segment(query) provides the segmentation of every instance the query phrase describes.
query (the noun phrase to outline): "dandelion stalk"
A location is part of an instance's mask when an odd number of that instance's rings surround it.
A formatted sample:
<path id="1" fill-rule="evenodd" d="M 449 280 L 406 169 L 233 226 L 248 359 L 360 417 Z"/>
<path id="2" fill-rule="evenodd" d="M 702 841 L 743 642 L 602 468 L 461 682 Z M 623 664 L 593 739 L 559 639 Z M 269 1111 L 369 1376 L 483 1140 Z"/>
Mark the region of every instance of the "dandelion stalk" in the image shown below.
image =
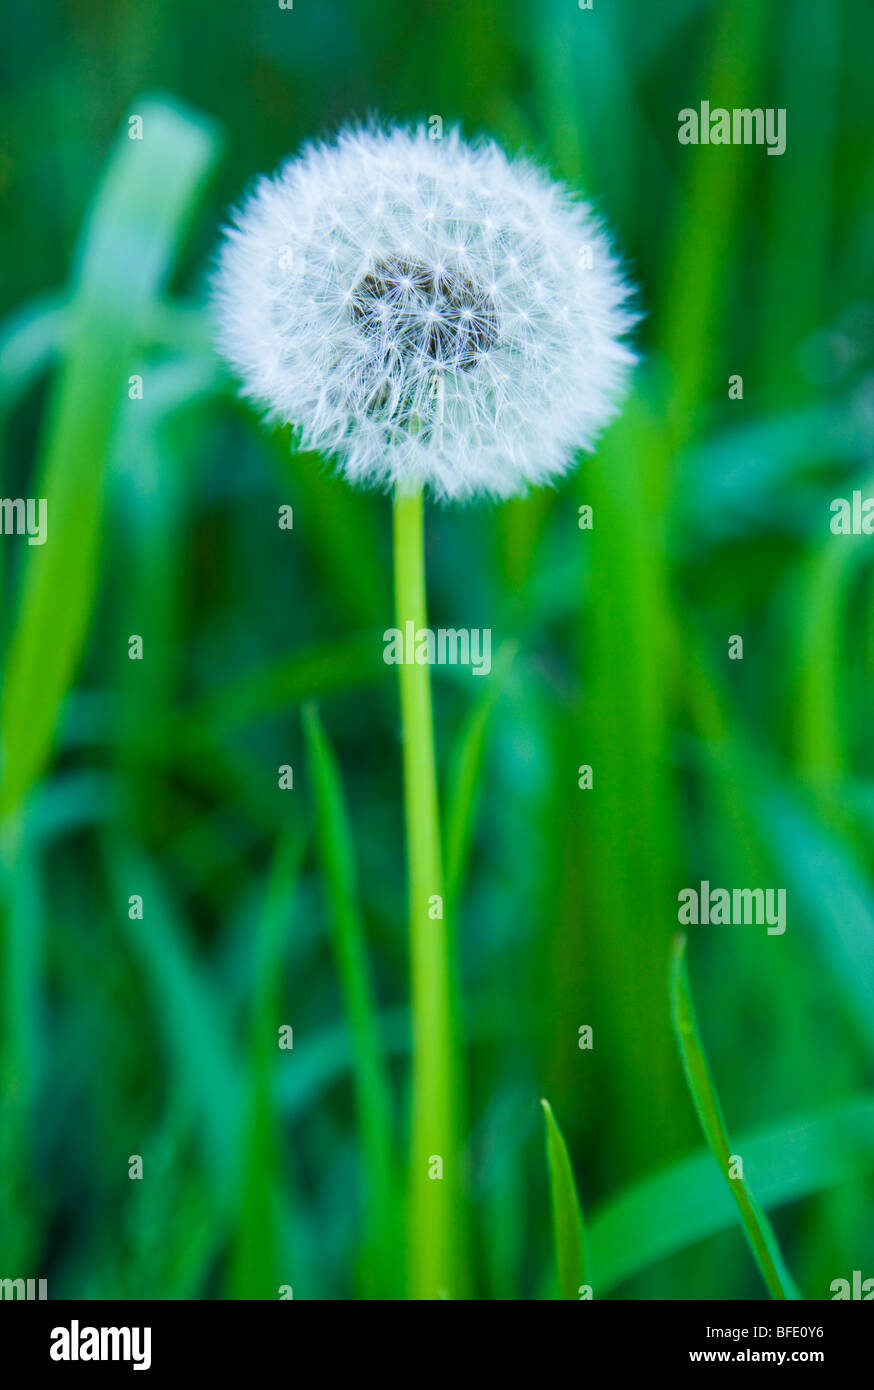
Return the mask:
<path id="1" fill-rule="evenodd" d="M 301 447 L 332 457 L 350 484 L 393 492 L 397 620 L 401 633 L 426 629 L 423 494 L 452 501 L 519 496 L 568 472 L 616 412 L 635 356 L 623 338 L 635 320 L 624 275 L 604 228 L 587 204 L 528 160 L 508 157 L 492 140 L 468 144 L 456 129 L 435 141 L 428 130 L 373 123 L 343 128 L 330 142 L 308 146 L 269 178 L 262 178 L 226 228 L 214 282 L 218 348 L 241 378 L 244 392 L 275 420 L 294 425 Z M 407 651 L 399 669 L 409 872 L 413 1047 L 408 1285 L 413 1298 L 463 1297 L 465 1239 L 459 1173 L 461 1117 L 451 922 L 460 860 L 452 841 L 449 922 L 445 915 L 430 683 L 427 665 Z"/>
<path id="2" fill-rule="evenodd" d="M 406 661 L 399 665 L 406 831 L 409 872 L 409 930 L 413 1043 L 412 1074 L 409 1279 L 412 1296 L 426 1300 L 457 1294 L 453 1232 L 459 1216 L 454 1199 L 458 1189 L 458 1151 L 455 1116 L 454 1016 L 449 929 L 443 910 L 444 894 L 429 665 Z M 414 632 L 427 628 L 424 552 L 424 508 L 421 491 L 396 495 L 394 503 L 394 538 L 396 622 L 402 633 L 411 621 Z"/>

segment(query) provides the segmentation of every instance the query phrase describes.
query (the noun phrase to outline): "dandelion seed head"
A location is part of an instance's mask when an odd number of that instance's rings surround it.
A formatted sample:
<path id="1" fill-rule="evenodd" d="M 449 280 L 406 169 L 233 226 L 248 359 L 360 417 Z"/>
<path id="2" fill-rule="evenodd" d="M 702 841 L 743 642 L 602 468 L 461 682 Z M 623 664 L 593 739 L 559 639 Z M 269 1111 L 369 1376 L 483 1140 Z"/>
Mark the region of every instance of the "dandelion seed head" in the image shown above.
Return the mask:
<path id="1" fill-rule="evenodd" d="M 294 425 L 303 447 L 333 456 L 350 481 L 364 486 L 427 487 L 437 498 L 509 497 L 555 479 L 572 467 L 578 450 L 589 450 L 618 407 L 634 357 L 624 338 L 633 322 L 628 286 L 605 231 L 591 209 L 526 159 L 510 158 L 493 142 L 469 144 L 454 130 L 433 141 L 425 128 L 346 128 L 330 143 L 311 145 L 270 178 L 262 178 L 225 232 L 214 283 L 219 349 L 241 378 L 245 394 L 265 408 L 270 418 Z M 592 267 L 580 268 L 579 245 L 592 247 Z"/>

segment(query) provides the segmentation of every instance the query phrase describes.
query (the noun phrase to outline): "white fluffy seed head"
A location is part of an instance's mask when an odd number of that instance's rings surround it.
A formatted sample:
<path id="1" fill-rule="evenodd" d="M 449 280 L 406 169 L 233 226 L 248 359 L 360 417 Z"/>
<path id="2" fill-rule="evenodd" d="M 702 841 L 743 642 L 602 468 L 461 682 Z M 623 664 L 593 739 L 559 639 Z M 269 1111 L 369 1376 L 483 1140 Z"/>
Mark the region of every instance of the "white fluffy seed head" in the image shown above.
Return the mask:
<path id="1" fill-rule="evenodd" d="M 266 407 L 271 418 L 296 426 L 302 447 L 334 456 L 351 483 L 408 490 L 422 485 L 441 498 L 515 495 L 563 474 L 614 414 L 634 357 L 622 338 L 635 318 L 626 306 L 630 290 L 593 211 L 528 161 L 508 158 L 494 143 L 467 144 L 455 129 L 434 141 L 425 128 L 345 128 L 334 142 L 309 146 L 270 179 L 262 177 L 226 232 L 214 281 L 220 351 L 243 379 L 245 394 Z"/>

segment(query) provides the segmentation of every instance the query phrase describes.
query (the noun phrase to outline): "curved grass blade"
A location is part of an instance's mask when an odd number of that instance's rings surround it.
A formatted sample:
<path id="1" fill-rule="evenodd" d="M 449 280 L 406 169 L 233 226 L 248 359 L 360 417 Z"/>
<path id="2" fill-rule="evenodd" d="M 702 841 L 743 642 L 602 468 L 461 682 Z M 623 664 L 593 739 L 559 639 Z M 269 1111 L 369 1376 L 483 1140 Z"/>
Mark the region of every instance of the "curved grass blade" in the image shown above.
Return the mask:
<path id="1" fill-rule="evenodd" d="M 457 903 L 466 864 L 477 805 L 477 795 L 485 748 L 486 737 L 493 710 L 502 691 L 505 679 L 518 649 L 517 642 L 504 643 L 496 656 L 494 674 L 485 693 L 473 706 L 453 751 L 447 800 L 445 841 L 447 896 L 451 904 Z"/>
<path id="2" fill-rule="evenodd" d="M 277 662 L 266 663 L 253 672 L 232 678 L 216 690 L 198 697 L 184 709 L 167 735 L 184 740 L 187 746 L 198 748 L 217 733 L 222 736 L 262 716 L 286 709 L 299 701 L 361 686 L 385 674 L 381 642 L 372 631 L 307 647 Z"/>
<path id="3" fill-rule="evenodd" d="M 587 1283 L 586 1237 L 583 1216 L 572 1167 L 564 1138 L 555 1120 L 549 1103 L 544 1098 L 540 1101 L 544 1112 L 554 1234 L 558 1299 L 578 1300 L 581 1295 L 581 1287 Z"/>
<path id="4" fill-rule="evenodd" d="M 742 1225 L 754 1257 L 772 1297 L 776 1299 L 796 1299 L 800 1296 L 786 1267 L 770 1222 L 754 1197 L 744 1177 L 728 1178 L 732 1151 L 720 1105 L 698 1030 L 685 963 L 686 938 L 678 932 L 673 944 L 670 975 L 672 1015 L 675 1033 L 692 1099 L 706 1140 L 726 1180 L 737 1205 Z"/>
<path id="5" fill-rule="evenodd" d="M 874 916 L 874 899 L 864 865 L 851 842 L 817 819 L 808 801 L 789 785 L 773 781 L 760 784 L 758 804 L 762 807 L 762 831 L 773 847 L 778 865 L 795 901 L 803 903 L 803 917 L 810 922 L 814 941 L 843 996 L 848 1014 L 868 1057 L 874 1056 L 874 938 L 870 927 Z"/>
<path id="6" fill-rule="evenodd" d="M 737 1224 L 736 1204 L 709 1151 L 703 1150 L 634 1184 L 601 1206 L 589 1225 L 591 1272 L 601 1296 L 660 1261 Z M 874 1168 L 874 1099 L 863 1094 L 816 1113 L 793 1118 L 779 1125 L 743 1133 L 736 1141 L 748 1169 L 756 1174 L 756 1188 L 760 1201 L 769 1210 L 866 1177 Z"/>
<path id="7" fill-rule="evenodd" d="M 144 138 L 129 139 L 126 127 L 120 136 L 86 224 L 75 270 L 68 340 L 51 407 L 35 491 L 46 502 L 47 542 L 27 549 L 19 609 L 7 659 L 0 724 L 4 760 L 0 815 L 14 814 L 48 759 L 62 701 L 72 680 L 85 641 L 97 587 L 104 484 L 117 407 L 154 299 L 162 292 L 182 234 L 217 148 L 210 128 L 195 116 L 155 99 L 140 102 Z"/>
<path id="8" fill-rule="evenodd" d="M 0 425 L 5 425 L 8 414 L 25 392 L 48 366 L 66 341 L 69 316 L 68 306 L 62 294 L 51 292 L 28 302 L 3 321 L 0 327 Z"/>
<path id="9" fill-rule="evenodd" d="M 394 1245 L 398 1224 L 391 1165 L 391 1096 L 381 1052 L 376 1011 L 369 972 L 364 928 L 359 909 L 352 833 L 344 801 L 337 762 L 314 704 L 306 705 L 302 715 L 317 806 L 319 846 L 330 903 L 334 947 L 354 1048 L 354 1075 L 366 1173 L 366 1263 L 375 1296 L 386 1296 L 393 1285 L 397 1252 Z"/>
<path id="10" fill-rule="evenodd" d="M 276 1080 L 276 1100 L 285 1115 L 296 1118 L 317 1105 L 325 1092 L 345 1079 L 353 1070 L 355 1045 L 346 1020 L 321 1028 L 313 1033 L 293 1072 L 280 1073 Z M 516 1013 L 504 1002 L 482 998 L 474 1018 L 468 1021 L 463 1037 L 466 1045 L 480 1043 L 499 1044 L 518 1021 Z M 376 1018 L 382 1056 L 398 1059 L 407 1065 L 410 1050 L 412 1021 L 408 1007 L 401 1005 L 381 1011 Z"/>
<path id="11" fill-rule="evenodd" d="M 380 537 L 369 499 L 349 489 L 343 481 L 327 472 L 320 455 L 289 449 L 289 429 L 275 430 L 270 437 L 273 452 L 285 478 L 293 481 L 294 495 L 308 519 L 306 534 L 313 561 L 336 598 L 349 614 L 349 627 L 362 629 L 382 628 L 385 613 L 390 610 L 391 596 L 384 567 L 379 565 L 363 567 L 357 561 L 361 553 L 376 555 L 380 553 Z"/>

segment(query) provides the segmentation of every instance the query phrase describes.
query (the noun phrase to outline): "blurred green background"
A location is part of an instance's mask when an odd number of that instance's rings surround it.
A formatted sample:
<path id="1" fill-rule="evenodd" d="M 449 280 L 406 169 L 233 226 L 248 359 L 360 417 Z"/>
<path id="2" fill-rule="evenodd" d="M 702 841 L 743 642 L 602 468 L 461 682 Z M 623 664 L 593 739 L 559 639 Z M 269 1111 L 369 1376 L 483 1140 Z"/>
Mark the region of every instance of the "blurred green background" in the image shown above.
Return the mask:
<path id="1" fill-rule="evenodd" d="M 4 17 L 0 380 L 3 496 L 48 498 L 48 544 L 2 537 L 2 989 L 0 993 L 0 1277 L 48 1277 L 50 1297 L 192 1298 L 401 1296 L 409 1044 L 405 879 L 396 675 L 380 658 L 391 616 L 389 503 L 353 492 L 239 404 L 211 349 L 205 281 L 223 217 L 254 176 L 351 115 L 452 121 L 530 152 L 597 202 L 640 285 L 642 363 L 628 409 L 565 485 L 507 505 L 428 510 L 431 625 L 490 627 L 503 656 L 487 682 L 435 667 L 435 711 L 463 985 L 467 1279 L 477 1299 L 553 1297 L 549 1191 L 539 1097 L 547 1096 L 567 1141 L 587 1218 L 595 1298 L 736 1298 L 764 1296 L 725 1184 L 705 1149 L 671 1035 L 667 962 L 683 886 L 786 887 L 786 935 L 751 925 L 691 928 L 690 970 L 701 1029 L 734 1144 L 806 1298 L 828 1298 L 832 1279 L 874 1276 L 874 731 L 874 580 L 869 537 L 831 536 L 829 501 L 874 488 L 874 151 L 870 72 L 874 20 L 866 0 L 595 2 L 590 12 L 571 0 L 319 0 L 121 4 L 46 0 Z M 336 922 L 362 924 L 390 1093 L 391 1190 L 374 1234 L 356 1072 L 362 1059 Z M 677 113 L 706 99 L 714 106 L 787 108 L 788 149 L 679 146 Z M 317 703 L 352 826 L 332 863 L 316 828 L 330 780 L 300 714 Z M 294 507 L 294 530 L 278 529 L 280 505 Z M 593 530 L 578 529 L 580 505 L 594 507 Z M 130 635 L 142 636 L 143 661 L 128 660 Z M 730 375 L 743 376 L 743 400 L 728 399 Z M 293 1027 L 293 1050 L 276 1046 L 279 1026 Z M 143 117 L 143 140 L 128 139 L 130 115 Z"/>

